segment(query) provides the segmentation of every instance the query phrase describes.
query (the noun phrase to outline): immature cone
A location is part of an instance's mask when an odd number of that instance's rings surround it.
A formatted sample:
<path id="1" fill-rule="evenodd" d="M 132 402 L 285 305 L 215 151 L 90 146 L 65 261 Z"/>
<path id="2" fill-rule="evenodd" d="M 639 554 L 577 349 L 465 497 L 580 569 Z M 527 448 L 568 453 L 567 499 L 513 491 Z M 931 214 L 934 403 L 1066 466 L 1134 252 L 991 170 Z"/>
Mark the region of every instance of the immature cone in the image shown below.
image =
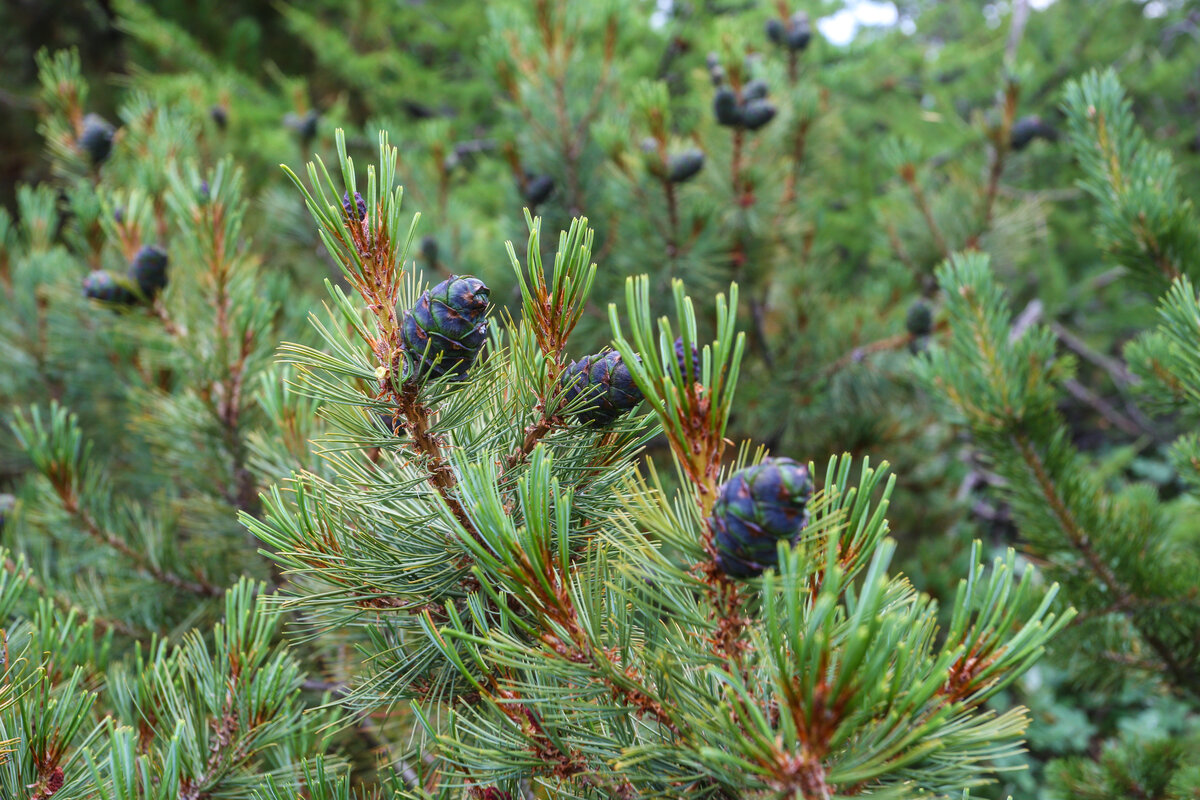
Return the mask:
<path id="1" fill-rule="evenodd" d="M 546 201 L 553 192 L 555 186 L 553 178 L 548 175 L 543 174 L 528 177 L 523 193 L 524 199 L 532 206 L 536 206 Z"/>
<path id="2" fill-rule="evenodd" d="M 97 166 L 108 158 L 111 152 L 115 130 L 113 126 L 97 114 L 92 113 L 85 116 L 83 120 L 82 130 L 78 139 L 78 145 L 88 156 L 92 165 Z"/>
<path id="3" fill-rule="evenodd" d="M 705 157 L 701 150 L 693 148 L 670 157 L 668 163 L 668 172 L 667 176 L 670 182 L 679 183 L 688 181 L 700 172 L 704 165 Z"/>
<path id="4" fill-rule="evenodd" d="M 737 98 L 734 92 L 728 88 L 720 88 L 714 96 L 714 115 L 719 125 L 730 127 L 741 125 L 742 120 L 741 113 L 738 108 Z"/>
<path id="5" fill-rule="evenodd" d="M 480 280 L 472 276 L 453 276 L 422 293 L 415 306 L 404 314 L 402 333 L 403 342 L 415 374 L 421 377 L 428 375 L 436 378 L 447 375 L 460 379 L 474 362 L 487 337 L 487 323 L 484 316 L 489 300 L 489 288 Z"/>
<path id="6" fill-rule="evenodd" d="M 155 245 L 148 245 L 142 247 L 134 257 L 128 273 L 130 280 L 136 285 L 143 296 L 148 299 L 154 298 L 168 283 L 167 271 L 168 257 L 165 251 Z"/>
<path id="7" fill-rule="evenodd" d="M 210 110 L 210 117 L 221 131 L 225 130 L 228 122 L 228 113 L 225 107 L 221 105 L 213 105 Z"/>
<path id="8" fill-rule="evenodd" d="M 813 494 L 813 483 L 806 467 L 788 458 L 767 458 L 762 463 L 737 471 L 719 489 L 709 522 L 715 536 L 716 564 L 725 575 L 734 578 L 754 577 L 777 564 L 777 544 L 781 541 L 796 542 L 809 520 L 807 506 Z"/>
<path id="9" fill-rule="evenodd" d="M 933 314 L 929 305 L 922 300 L 917 299 L 909 308 L 906 315 L 906 329 L 913 337 L 926 336 L 933 330 Z"/>
<path id="10" fill-rule="evenodd" d="M 765 31 L 768 38 L 771 42 L 777 45 L 782 45 L 785 43 L 786 31 L 783 21 L 776 17 L 772 17 L 767 20 L 765 24 Z"/>
<path id="11" fill-rule="evenodd" d="M 427 235 L 423 237 L 420 244 L 420 248 L 422 255 L 428 263 L 430 267 L 436 267 L 439 256 L 439 248 L 437 240 L 432 236 Z"/>
<path id="12" fill-rule="evenodd" d="M 789 20 L 786 36 L 786 46 L 793 51 L 802 51 L 806 49 L 811 39 L 812 33 L 808 15 L 804 11 L 795 13 Z"/>
<path id="13" fill-rule="evenodd" d="M 83 292 L 85 297 L 103 302 L 128 306 L 135 305 L 138 301 L 138 296 L 128 281 L 122 276 L 118 276 L 103 270 L 97 270 L 90 273 L 83 282 Z"/>
<path id="14" fill-rule="evenodd" d="M 623 414 L 631 410 L 641 402 L 643 396 L 618 352 L 607 350 L 572 362 L 564 374 L 562 381 L 567 388 L 564 394 L 564 403 L 573 405 L 582 398 L 582 403 L 572 410 L 580 422 L 601 425 L 611 423 Z"/>
<path id="15" fill-rule="evenodd" d="M 1037 116 L 1028 116 L 1017 120 L 1013 124 L 1010 131 L 1010 148 L 1015 151 L 1021 151 L 1037 138 L 1043 138 L 1049 141 L 1057 140 L 1058 132 L 1053 127 Z"/>
<path id="16" fill-rule="evenodd" d="M 742 97 L 744 102 L 748 102 L 765 98 L 768 96 L 769 90 L 768 84 L 762 79 L 756 79 L 746 84 L 742 90 Z"/>
<path id="17" fill-rule="evenodd" d="M 742 122 L 746 128 L 752 131 L 756 131 L 764 126 L 772 120 L 776 113 L 776 106 L 764 99 L 755 99 L 745 104 L 741 111 Z"/>

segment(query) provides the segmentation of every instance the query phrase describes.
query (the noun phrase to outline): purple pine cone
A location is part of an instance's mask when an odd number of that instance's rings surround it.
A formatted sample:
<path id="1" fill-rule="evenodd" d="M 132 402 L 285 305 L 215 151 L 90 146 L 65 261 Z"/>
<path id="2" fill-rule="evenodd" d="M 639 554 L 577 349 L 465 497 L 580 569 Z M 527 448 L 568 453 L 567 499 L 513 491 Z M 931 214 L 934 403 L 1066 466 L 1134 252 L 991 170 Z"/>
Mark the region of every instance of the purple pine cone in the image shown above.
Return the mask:
<path id="1" fill-rule="evenodd" d="M 777 563 L 777 543 L 781 541 L 796 542 L 809 520 L 807 505 L 813 495 L 813 485 L 808 468 L 788 458 L 767 458 L 760 464 L 742 469 L 735 473 L 719 488 L 710 523 L 715 536 L 717 566 L 729 577 L 738 578 L 754 577 Z"/>
<path id="2" fill-rule="evenodd" d="M 563 382 L 567 387 L 563 400 L 571 406 L 582 398 L 582 405 L 575 406 L 574 413 L 582 423 L 602 425 L 610 423 L 639 404 L 643 398 L 619 352 L 606 350 L 571 363 L 563 377 Z"/>

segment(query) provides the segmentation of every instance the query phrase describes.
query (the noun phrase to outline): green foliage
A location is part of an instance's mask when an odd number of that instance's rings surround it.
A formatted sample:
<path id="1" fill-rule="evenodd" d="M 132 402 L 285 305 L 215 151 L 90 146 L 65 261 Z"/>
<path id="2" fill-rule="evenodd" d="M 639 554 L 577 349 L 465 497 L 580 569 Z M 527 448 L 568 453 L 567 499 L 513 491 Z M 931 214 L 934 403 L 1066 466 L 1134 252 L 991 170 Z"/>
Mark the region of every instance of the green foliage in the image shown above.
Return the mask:
<path id="1" fill-rule="evenodd" d="M 1094 690 L 1112 692 L 1135 670 L 1163 683 L 1160 691 L 1177 693 L 1191 716 L 1196 713 L 1200 656 L 1194 631 L 1200 630 L 1200 605 L 1196 601 L 1193 576 L 1200 567 L 1200 535 L 1187 521 L 1196 499 L 1168 500 L 1149 484 L 1113 479 L 1071 441 L 1071 431 L 1059 409 L 1061 387 L 1073 381 L 1074 361 L 1057 356 L 1055 335 L 1049 327 L 1016 323 L 984 255 L 967 254 L 953 257 L 938 272 L 952 327 L 948 347 L 933 351 L 919 369 L 929 388 L 969 432 L 998 482 L 1027 546 L 1063 585 L 1067 598 L 1083 612 L 1071 635 L 1071 664 L 1082 682 Z M 1189 238 L 1196 224 L 1190 205 L 1171 198 L 1178 184 L 1174 166 L 1166 155 L 1150 148 L 1134 125 L 1114 75 L 1090 75 L 1067 89 L 1066 104 L 1073 125 L 1072 141 L 1084 168 L 1083 186 L 1098 200 L 1097 227 L 1101 242 L 1127 238 L 1107 248 L 1139 282 L 1152 287 L 1172 281 L 1159 306 L 1159 325 L 1125 348 L 1132 374 L 1143 380 L 1138 389 L 1158 411 L 1174 411 L 1183 419 L 1195 418 L 1197 396 L 1189 388 L 1200 362 L 1194 343 L 1200 320 L 1200 302 L 1189 278 L 1171 264 L 1189 262 L 1197 250 Z M 1050 773 L 1053 796 L 1122 797 L 1134 786 L 1149 796 L 1171 797 L 1193 785 L 1195 765 L 1186 747 L 1126 735 L 1115 741 L 1098 762 L 1076 758 L 1057 763 Z M 1166 450 L 1178 475 L 1194 487 L 1196 437 L 1186 432 Z M 1168 196 L 1159 206 L 1160 190 Z"/>
<path id="2" fill-rule="evenodd" d="M 1187 796 L 1195 787 L 1195 609 L 1198 368 L 1195 217 L 1195 19 L 1183 5 L 1061 0 L 1040 11 L 1018 4 L 904 2 L 900 26 L 861 29 L 847 47 L 821 35 L 834 3 L 437 2 L 78 2 L 0 8 L 0 205 L 0 405 L 0 535 L 6 548 L 0 603 L 22 665 L 0 689 L 1 740 L 15 737 L 0 794 L 67 797 L 613 796 L 957 795 L 1001 771 L 1000 796 Z M 720 483 L 769 451 L 815 465 L 838 452 L 813 498 L 806 532 L 763 578 L 741 583 L 720 572 L 708 523 Z M 403 328 L 426 287 L 469 273 L 489 288 L 488 341 L 461 382 L 426 376 Z M 640 407 L 581 427 L 570 371 L 608 348 L 622 402 L 640 393 Z M 229 654 L 263 667 L 219 756 Z M 149 244 L 168 253 L 166 288 L 135 292 L 130 262 Z M 802 11 L 814 22 L 806 48 L 781 47 L 764 28 Z M 87 301 L 82 286 L 103 279 L 131 288 L 127 304 Z M 457 329 L 442 309 L 422 318 L 427 337 Z M 359 190 L 368 214 L 350 226 L 341 200 Z M 301 712 L 325 691 L 346 717 Z M 47 723 L 70 735 L 51 760 Z M 882 454 L 896 467 L 896 491 L 874 464 Z M 254 600 L 242 573 L 271 586 Z M 1141 302 L 1124 276 L 1162 301 Z M 737 114 L 715 118 L 718 93 Z M 1025 672 L 1044 644 L 1051 659 Z"/>

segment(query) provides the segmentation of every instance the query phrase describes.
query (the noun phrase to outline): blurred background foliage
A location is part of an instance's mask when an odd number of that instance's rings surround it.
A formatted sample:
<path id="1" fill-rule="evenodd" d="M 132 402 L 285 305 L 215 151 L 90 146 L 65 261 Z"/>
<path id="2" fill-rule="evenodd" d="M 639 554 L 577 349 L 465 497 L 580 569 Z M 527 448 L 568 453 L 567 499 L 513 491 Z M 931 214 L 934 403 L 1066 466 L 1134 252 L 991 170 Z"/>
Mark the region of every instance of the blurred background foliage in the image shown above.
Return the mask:
<path id="1" fill-rule="evenodd" d="M 920 586 L 950 592 L 974 536 L 1003 549 L 1017 534 L 962 434 L 942 421 L 911 375 L 913 357 L 944 332 L 933 269 L 953 250 L 986 251 L 1020 318 L 1047 323 L 1080 364 L 1061 409 L 1076 447 L 1094 457 L 1104 478 L 1149 481 L 1165 499 L 1180 494 L 1180 481 L 1165 452 L 1178 421 L 1148 420 L 1132 407 L 1116 359 L 1127 341 L 1154 322 L 1154 304 L 1132 293 L 1095 235 L 1096 205 L 1077 185 L 1082 173 L 1062 141 L 1064 85 L 1094 67 L 1114 68 L 1150 141 L 1174 154 L 1183 197 L 1200 189 L 1200 12 L 1181 0 L 911 1 L 583 0 L 324 0 L 257 2 L 210 0 L 7 0 L 0 11 L 0 203 L 18 222 L 5 253 L 41 251 L 38 308 L 6 312 L 13 367 L 0 383 L 4 407 L 58 398 L 77 413 L 119 490 L 144 499 L 166 490 L 161 458 L 185 462 L 169 433 L 193 425 L 195 409 L 181 401 L 150 414 L 127 334 L 77 297 L 86 270 L 129 257 L 98 230 L 109 206 L 86 209 L 77 188 L 133 182 L 138 160 L 186 154 L 209 166 L 228 156 L 244 169 L 245 235 L 271 310 L 260 326 L 265 340 L 305 338 L 304 317 L 335 270 L 278 166 L 333 154 L 333 131 L 345 127 L 353 156 L 370 158 L 381 128 L 399 145 L 407 206 L 422 213 L 417 264 L 429 277 L 468 272 L 485 278 L 500 306 L 516 299 L 502 241 L 524 241 L 524 207 L 544 217 L 547 232 L 585 214 L 597 231 L 598 290 L 572 345 L 582 354 L 607 343 L 606 304 L 619 296 L 626 275 L 645 272 L 662 288 L 679 276 L 699 295 L 737 280 L 743 287 L 742 325 L 752 342 L 733 425 L 734 437 L 764 441 L 778 454 L 817 460 L 841 451 L 887 457 L 902 484 L 891 514 L 908 571 Z M 1010 692 L 1035 710 L 1027 772 L 1012 772 L 994 796 L 1066 797 L 1120 775 L 1122 754 L 1164 742 L 1196 742 L 1200 717 L 1151 681 L 1089 686 L 1058 653 Z M 65 177 L 34 55 L 75 49 L 90 111 L 120 125 L 111 164 Z M 223 526 L 224 545 L 199 544 L 189 558 L 214 560 L 211 577 L 266 572 L 228 513 L 240 500 L 189 496 L 176 511 L 185 534 Z M 730 129 L 713 118 L 715 94 L 762 80 L 777 114 L 760 131 Z M 144 596 L 115 599 L 93 582 L 80 602 L 166 631 L 203 617 L 185 602 L 157 621 Z M 7 432 L 0 434 L 0 491 L 23 496 L 30 468 L 25 449 Z M 800 52 L 771 43 L 763 25 L 798 11 L 812 19 L 813 40 Z M 157 108 L 176 130 L 163 149 L 137 145 Z M 18 547 L 46 520 L 29 513 L 4 529 L 5 545 Z M 687 180 L 672 180 L 672 157 L 702 152 L 703 168 Z M 260 408 L 249 412 L 246 437 L 281 435 Z M 36 318 L 50 327 L 51 350 L 23 340 Z M 276 476 L 261 462 L 250 481 L 260 488 Z M 188 461 L 197 487 L 215 467 Z M 187 378 L 162 378 L 163 393 L 181 392 Z M 855 13 L 885 21 L 849 28 Z M 1177 524 L 1194 526 L 1186 504 Z M 72 337 L 85 323 L 95 335 Z"/>

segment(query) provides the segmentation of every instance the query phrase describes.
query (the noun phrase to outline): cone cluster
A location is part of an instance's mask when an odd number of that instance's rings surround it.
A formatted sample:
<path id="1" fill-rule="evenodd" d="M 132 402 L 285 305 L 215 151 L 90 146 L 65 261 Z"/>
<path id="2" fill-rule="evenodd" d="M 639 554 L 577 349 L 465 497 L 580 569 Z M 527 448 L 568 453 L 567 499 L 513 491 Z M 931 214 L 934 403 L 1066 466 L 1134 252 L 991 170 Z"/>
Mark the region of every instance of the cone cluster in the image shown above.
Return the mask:
<path id="1" fill-rule="evenodd" d="M 169 260 L 165 251 L 153 244 L 142 247 L 135 256 L 126 275 L 121 276 L 105 270 L 95 270 L 86 277 L 83 284 L 84 297 L 118 305 L 132 306 L 140 302 L 152 301 L 168 284 L 167 268 Z"/>

